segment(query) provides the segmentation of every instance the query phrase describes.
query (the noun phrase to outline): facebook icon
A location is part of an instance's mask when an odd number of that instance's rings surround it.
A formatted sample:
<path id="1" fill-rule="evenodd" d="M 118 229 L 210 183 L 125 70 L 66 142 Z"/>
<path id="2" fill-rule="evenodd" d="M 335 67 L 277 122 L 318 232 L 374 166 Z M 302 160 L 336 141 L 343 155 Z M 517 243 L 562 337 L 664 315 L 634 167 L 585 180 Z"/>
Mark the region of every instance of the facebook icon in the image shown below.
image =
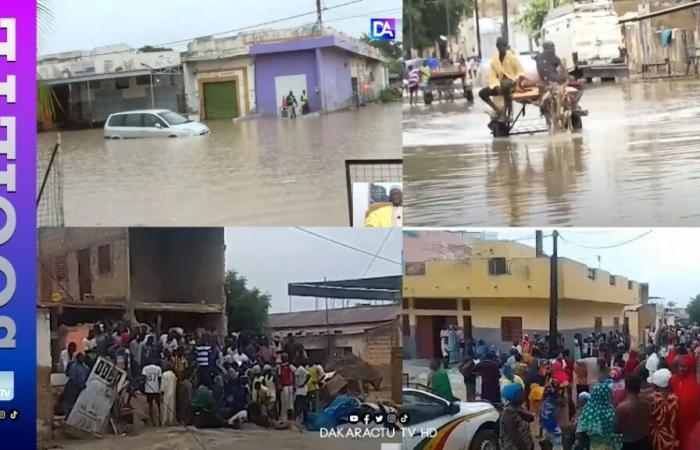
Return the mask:
<path id="1" fill-rule="evenodd" d="M 14 398 L 14 372 L 0 371 L 0 401 L 12 401 Z"/>
<path id="2" fill-rule="evenodd" d="M 392 40 L 396 39 L 396 18 L 373 18 L 369 20 L 371 24 L 370 37 L 373 40 Z"/>

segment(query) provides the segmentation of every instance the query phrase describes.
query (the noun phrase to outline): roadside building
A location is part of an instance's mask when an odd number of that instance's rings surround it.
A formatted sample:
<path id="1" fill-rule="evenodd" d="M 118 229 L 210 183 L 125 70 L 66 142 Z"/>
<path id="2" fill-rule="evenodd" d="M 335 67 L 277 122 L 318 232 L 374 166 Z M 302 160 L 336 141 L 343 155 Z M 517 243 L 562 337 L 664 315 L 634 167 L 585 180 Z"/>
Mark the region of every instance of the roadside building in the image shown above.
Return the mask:
<path id="1" fill-rule="evenodd" d="M 659 323 L 657 319 L 657 305 L 652 303 L 648 303 L 625 307 L 624 311 L 624 315 L 626 327 L 625 331 L 629 333 L 631 346 L 637 348 L 646 343 L 649 333 L 655 331 Z"/>
<path id="2" fill-rule="evenodd" d="M 200 120 L 215 119 L 229 119 L 250 114 L 255 111 L 255 65 L 250 53 L 246 35 L 238 35 L 230 37 L 216 38 L 210 36 L 194 40 L 188 43 L 187 51 L 182 54 L 185 93 L 188 113 L 199 115 Z"/>
<path id="3" fill-rule="evenodd" d="M 170 50 L 154 51 L 143 51 L 131 48 L 124 43 L 110 46 L 98 47 L 89 51 L 73 51 L 40 56 L 37 65 L 38 81 L 51 87 L 59 105 L 56 109 L 56 124 L 65 128 L 79 127 L 102 122 L 112 113 L 128 110 L 158 108 L 180 111 L 184 109 L 184 95 L 179 52 Z M 54 125 L 46 122 L 45 127 Z"/>
<path id="4" fill-rule="evenodd" d="M 404 236 L 403 327 L 405 357 L 431 358 L 440 355 L 440 331 L 444 326 L 455 325 L 463 328 L 465 336 L 483 340 L 504 350 L 508 349 L 514 341 L 519 341 L 525 333 L 547 335 L 549 326 L 550 262 L 547 256 L 536 256 L 536 250 L 524 244 L 508 241 L 466 239 L 440 246 L 428 237 L 432 232 L 415 232 Z M 646 303 L 648 288 L 632 280 L 565 258 L 559 257 L 559 304 L 558 327 L 568 347 L 577 332 L 583 333 L 624 330 L 624 307 Z"/>
<path id="5" fill-rule="evenodd" d="M 311 112 L 330 112 L 370 102 L 376 99 L 380 91 L 388 85 L 388 63 L 375 48 L 324 26 L 323 33 L 316 25 L 288 30 L 277 30 L 251 43 L 250 52 L 255 58 L 255 84 L 258 113 L 269 117 L 280 116 L 284 99 L 292 91 L 298 102 L 303 90 L 307 92 Z"/>
<path id="6" fill-rule="evenodd" d="M 665 324 L 673 326 L 687 326 L 691 324 L 690 317 L 685 307 L 674 307 L 672 308 L 665 308 L 664 315 L 664 320 Z"/>
<path id="7" fill-rule="evenodd" d="M 385 306 L 358 306 L 345 308 L 329 309 L 327 316 L 325 310 L 318 310 L 270 314 L 268 318 L 268 328 L 273 335 L 283 340 L 290 333 L 303 345 L 310 359 L 319 362 L 324 362 L 329 351 L 335 354 L 351 353 L 376 366 L 390 366 L 392 346 L 396 346 L 396 336 L 398 332 L 398 317 L 401 309 L 395 304 Z"/>

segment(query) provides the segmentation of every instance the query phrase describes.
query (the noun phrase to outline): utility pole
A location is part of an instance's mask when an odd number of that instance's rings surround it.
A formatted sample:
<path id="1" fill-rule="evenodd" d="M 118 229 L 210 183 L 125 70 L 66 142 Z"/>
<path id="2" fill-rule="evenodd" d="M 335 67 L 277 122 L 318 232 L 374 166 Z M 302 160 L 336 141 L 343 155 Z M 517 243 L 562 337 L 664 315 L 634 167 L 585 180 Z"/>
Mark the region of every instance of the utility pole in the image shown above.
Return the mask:
<path id="1" fill-rule="evenodd" d="M 555 229 L 552 234 L 553 244 L 553 252 L 550 258 L 550 300 L 549 323 L 549 345 L 550 351 L 554 350 L 559 352 L 558 329 L 558 252 L 557 245 L 558 233 Z"/>
<path id="2" fill-rule="evenodd" d="M 501 0 L 503 17 L 503 26 L 502 28 L 503 32 L 503 36 L 505 39 L 507 44 L 509 40 L 508 14 L 508 0 Z"/>
<path id="3" fill-rule="evenodd" d="M 482 57 L 481 39 L 480 32 L 480 27 L 479 0 L 474 0 L 474 9 L 476 29 L 477 50 L 479 59 L 483 58 Z"/>
<path id="4" fill-rule="evenodd" d="M 543 256 L 544 255 L 543 246 L 543 234 L 542 230 L 536 230 L 536 257 L 538 258 Z"/>
<path id="5" fill-rule="evenodd" d="M 412 0 L 408 0 L 408 15 L 409 33 L 409 37 L 408 56 L 410 60 L 412 57 L 412 51 L 414 43 L 413 28 L 413 21 L 412 17 L 413 15 L 412 4 Z"/>
<path id="6" fill-rule="evenodd" d="M 322 29 L 322 13 L 321 0 L 316 0 L 317 17 L 317 21 L 320 29 Z"/>
<path id="7" fill-rule="evenodd" d="M 454 58 L 452 54 L 452 41 L 451 43 L 452 35 L 451 30 L 450 17 L 449 6 L 450 0 L 445 0 L 445 8 L 446 18 L 447 30 L 448 48 L 450 59 L 451 57 L 454 61 Z"/>

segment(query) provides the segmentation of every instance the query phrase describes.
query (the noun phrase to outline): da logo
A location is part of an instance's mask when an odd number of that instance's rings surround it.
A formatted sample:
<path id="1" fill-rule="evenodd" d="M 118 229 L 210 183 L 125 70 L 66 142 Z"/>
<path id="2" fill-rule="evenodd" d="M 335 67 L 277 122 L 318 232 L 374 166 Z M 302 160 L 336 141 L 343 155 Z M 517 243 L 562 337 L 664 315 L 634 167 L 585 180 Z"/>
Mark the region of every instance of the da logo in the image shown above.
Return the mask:
<path id="1" fill-rule="evenodd" d="M 371 26 L 370 35 L 371 40 L 392 40 L 396 39 L 396 18 L 371 18 L 370 21 Z"/>

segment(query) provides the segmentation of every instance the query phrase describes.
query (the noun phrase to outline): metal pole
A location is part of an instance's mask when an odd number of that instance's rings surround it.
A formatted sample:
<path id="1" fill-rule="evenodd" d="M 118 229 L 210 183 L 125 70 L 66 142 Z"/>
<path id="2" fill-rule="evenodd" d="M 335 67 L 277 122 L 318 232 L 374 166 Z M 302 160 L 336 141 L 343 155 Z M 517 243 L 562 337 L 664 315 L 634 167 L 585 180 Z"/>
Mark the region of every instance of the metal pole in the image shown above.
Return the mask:
<path id="1" fill-rule="evenodd" d="M 155 109 L 154 93 L 153 74 L 152 69 L 149 73 L 150 79 L 151 103 L 152 109 Z"/>
<path id="2" fill-rule="evenodd" d="M 409 58 L 412 58 L 412 51 L 414 43 L 413 29 L 412 8 L 412 0 L 408 0 L 408 11 L 409 33 L 409 43 L 408 52 Z"/>
<path id="3" fill-rule="evenodd" d="M 317 21 L 319 25 L 319 28 L 322 28 L 322 13 L 321 0 L 316 0 L 317 16 Z"/>
<path id="4" fill-rule="evenodd" d="M 508 44 L 509 38 L 508 17 L 508 5 L 507 0 L 501 0 L 503 16 L 503 36 L 505 39 Z"/>
<path id="5" fill-rule="evenodd" d="M 451 0 L 445 0 L 445 9 L 447 26 L 447 30 L 448 48 L 450 58 L 454 59 L 452 54 L 451 29 L 450 19 L 449 6 L 449 1 Z"/>
<path id="6" fill-rule="evenodd" d="M 557 243 L 558 233 L 555 229 L 552 234 L 553 242 L 553 252 L 550 261 L 550 300 L 549 323 L 549 345 L 550 351 L 559 351 L 558 334 L 558 252 Z"/>
<path id="7" fill-rule="evenodd" d="M 474 8 L 476 27 L 477 50 L 479 59 L 483 58 L 482 57 L 481 37 L 480 34 L 480 26 L 479 19 L 480 21 L 479 6 L 479 0 L 474 0 Z"/>

